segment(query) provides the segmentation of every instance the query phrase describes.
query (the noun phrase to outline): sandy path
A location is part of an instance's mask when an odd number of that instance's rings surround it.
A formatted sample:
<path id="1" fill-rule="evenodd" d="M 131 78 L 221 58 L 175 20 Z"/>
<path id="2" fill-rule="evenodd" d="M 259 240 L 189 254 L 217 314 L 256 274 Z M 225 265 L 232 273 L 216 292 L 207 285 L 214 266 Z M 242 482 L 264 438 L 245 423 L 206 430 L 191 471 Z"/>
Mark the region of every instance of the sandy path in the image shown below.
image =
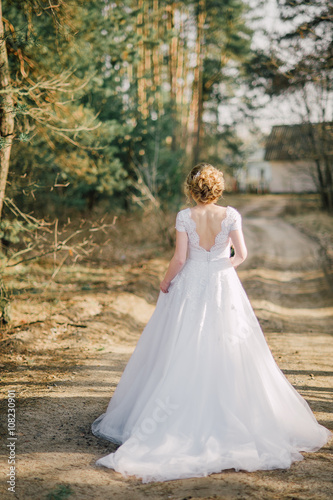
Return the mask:
<path id="1" fill-rule="evenodd" d="M 40 319 L 41 323 L 17 329 L 4 343 L 15 350 L 15 354 L 8 354 L 8 369 L 2 375 L 1 397 L 6 397 L 8 387 L 17 389 L 17 470 L 16 493 L 7 493 L 4 475 L 1 484 L 1 498 L 36 499 L 151 499 L 318 499 L 332 499 L 332 443 L 314 454 L 307 454 L 304 461 L 295 464 L 288 470 L 250 473 L 229 471 L 203 478 L 143 485 L 139 480 L 125 478 L 111 470 L 97 467 L 93 464 L 98 457 L 115 449 L 112 444 L 95 438 L 90 432 L 90 424 L 105 408 L 144 326 L 153 310 L 158 282 L 168 261 L 156 258 L 138 266 L 96 271 L 94 278 L 83 268 L 73 276 L 72 283 L 65 288 L 59 285 L 57 300 L 30 296 L 28 301 L 22 297 L 15 302 L 16 323 Z M 317 244 L 278 217 L 284 201 L 278 203 L 276 197 L 258 198 L 243 211 L 245 236 L 249 250 L 249 258 L 239 269 L 239 275 L 255 309 L 275 358 L 287 377 L 310 404 L 320 422 L 333 430 L 332 406 L 333 378 L 332 360 L 333 350 L 331 331 L 333 311 L 332 302 L 324 276 L 317 263 L 318 248 Z M 92 289 L 87 293 L 81 285 L 86 279 Z M 2 458 L 3 470 L 8 469 L 6 453 Z M 1 411 L 6 410 L 6 400 L 2 401 Z"/>

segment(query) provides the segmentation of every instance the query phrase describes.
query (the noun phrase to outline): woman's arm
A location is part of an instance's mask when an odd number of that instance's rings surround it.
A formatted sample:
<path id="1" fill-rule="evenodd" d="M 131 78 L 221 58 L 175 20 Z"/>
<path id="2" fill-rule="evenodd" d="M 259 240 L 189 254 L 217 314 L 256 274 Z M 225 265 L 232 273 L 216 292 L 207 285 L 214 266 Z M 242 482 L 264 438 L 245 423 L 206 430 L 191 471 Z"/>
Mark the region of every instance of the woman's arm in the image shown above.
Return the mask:
<path id="1" fill-rule="evenodd" d="M 246 245 L 244 239 L 243 233 L 241 229 L 237 229 L 230 232 L 229 236 L 230 236 L 235 252 L 234 256 L 230 258 L 230 260 L 233 266 L 236 267 L 240 264 L 246 259 L 247 255 L 247 250 Z"/>
<path id="2" fill-rule="evenodd" d="M 164 293 L 168 293 L 168 289 L 172 280 L 177 275 L 184 265 L 186 260 L 188 241 L 188 237 L 186 232 L 176 230 L 176 246 L 174 254 L 169 264 L 169 266 L 165 276 L 163 280 L 160 284 L 160 290 Z"/>

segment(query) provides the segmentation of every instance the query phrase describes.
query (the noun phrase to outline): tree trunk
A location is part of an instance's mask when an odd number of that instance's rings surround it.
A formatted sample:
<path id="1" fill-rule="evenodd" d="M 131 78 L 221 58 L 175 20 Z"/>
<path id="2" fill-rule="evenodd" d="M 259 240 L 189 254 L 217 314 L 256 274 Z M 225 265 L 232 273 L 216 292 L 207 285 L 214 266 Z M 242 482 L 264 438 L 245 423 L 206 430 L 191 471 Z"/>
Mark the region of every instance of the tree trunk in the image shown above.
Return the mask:
<path id="1" fill-rule="evenodd" d="M 328 203 L 327 197 L 325 189 L 325 185 L 324 178 L 322 173 L 321 166 L 319 159 L 315 159 L 316 171 L 316 179 L 320 197 L 321 201 L 321 207 L 325 210 L 327 209 Z"/>
<path id="2" fill-rule="evenodd" d="M 331 214 L 333 211 L 333 184 L 332 167 L 332 163 L 329 158 L 325 155 L 324 161 L 325 163 L 325 181 L 326 193 L 327 205 L 327 209 Z"/>
<path id="3" fill-rule="evenodd" d="M 327 170 L 325 173 L 325 166 L 323 163 L 323 155 L 321 150 L 322 148 L 318 147 L 318 142 L 316 139 L 313 124 L 308 123 L 308 135 L 310 139 L 313 150 L 314 161 L 316 166 L 316 171 L 317 183 L 319 190 L 319 194 L 320 196 L 322 209 L 329 211 L 330 209 L 330 203 L 328 189 L 327 181 L 329 180 L 327 177 Z M 326 173 L 326 178 L 324 177 Z"/>
<path id="4" fill-rule="evenodd" d="M 189 129 L 190 127 L 190 139 L 188 142 L 187 152 L 193 163 L 197 163 L 199 161 L 200 151 L 200 139 L 201 135 L 203 103 L 203 88 L 202 90 L 203 80 L 204 52 L 204 25 L 206 18 L 206 9 L 205 0 L 200 0 L 198 5 L 197 24 L 197 32 L 195 54 L 196 52 L 196 65 L 194 69 L 194 76 L 192 96 L 192 100 L 190 110 Z"/>
<path id="5" fill-rule="evenodd" d="M 10 157 L 14 130 L 14 117 L 13 110 L 14 102 L 10 92 L 0 94 L 0 161 L 0 220 L 1 218 L 3 205 L 9 168 Z M 10 86 L 10 81 L 8 61 L 7 51 L 4 28 L 2 16 L 2 2 L 0 1 L 0 91 L 9 90 Z"/>
<path id="6" fill-rule="evenodd" d="M 144 112 L 145 104 L 145 93 L 144 70 L 144 53 L 143 30 L 144 19 L 143 14 L 143 0 L 138 0 L 137 30 L 138 40 L 138 48 L 139 60 L 137 66 L 137 83 L 138 101 L 138 105 L 139 117 L 143 116 Z"/>
<path id="7" fill-rule="evenodd" d="M 177 69 L 178 47 L 178 38 L 175 32 L 175 28 L 174 19 L 175 15 L 176 3 L 172 2 L 168 7 L 168 17 L 167 26 L 168 34 L 172 33 L 171 39 L 169 45 L 169 62 L 168 67 L 169 73 L 170 95 L 171 119 L 174 125 L 171 137 L 172 137 L 171 148 L 174 152 L 177 148 L 177 140 L 176 136 L 177 132 L 175 125 L 177 121 L 176 104 L 177 80 L 176 81 L 177 75 L 176 73 Z"/>
<path id="8" fill-rule="evenodd" d="M 161 76 L 162 64 L 160 64 L 160 58 L 159 54 L 160 50 L 160 40 L 159 33 L 160 29 L 159 14 L 159 0 L 153 0 L 153 20 L 154 42 L 152 53 L 153 79 L 153 84 L 152 91 L 155 92 L 156 103 L 155 107 L 159 117 L 161 116 L 163 109 L 163 104 L 161 92 Z"/>
<path id="9" fill-rule="evenodd" d="M 205 0 L 201 0 L 200 3 L 201 11 L 198 17 L 198 21 L 199 41 L 198 39 L 200 53 L 199 60 L 199 76 L 198 83 L 197 102 L 195 118 L 194 143 L 194 163 L 198 163 L 200 159 L 200 155 L 203 131 L 202 128 L 203 104 L 203 76 L 205 55 L 204 34 L 204 26 L 206 19 L 206 4 Z"/>
<path id="10" fill-rule="evenodd" d="M 333 213 L 333 168 L 332 155 L 328 155 L 327 153 L 330 149 L 330 145 L 332 144 L 333 134 L 332 125 L 327 123 L 323 122 L 321 129 L 321 137 L 323 156 L 324 165 L 325 183 L 327 198 L 327 208 L 328 212 Z"/>

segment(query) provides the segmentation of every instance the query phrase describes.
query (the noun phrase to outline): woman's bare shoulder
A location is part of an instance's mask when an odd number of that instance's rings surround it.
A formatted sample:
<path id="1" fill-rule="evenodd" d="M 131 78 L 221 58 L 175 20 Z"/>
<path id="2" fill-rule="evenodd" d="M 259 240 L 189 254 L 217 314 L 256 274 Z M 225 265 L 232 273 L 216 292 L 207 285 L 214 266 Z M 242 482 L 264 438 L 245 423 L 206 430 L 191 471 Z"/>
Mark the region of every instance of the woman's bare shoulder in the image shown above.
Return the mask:
<path id="1" fill-rule="evenodd" d="M 224 216 L 227 214 L 229 207 L 221 206 L 219 205 L 215 205 L 214 209 L 214 213 L 218 215 L 223 217 Z"/>

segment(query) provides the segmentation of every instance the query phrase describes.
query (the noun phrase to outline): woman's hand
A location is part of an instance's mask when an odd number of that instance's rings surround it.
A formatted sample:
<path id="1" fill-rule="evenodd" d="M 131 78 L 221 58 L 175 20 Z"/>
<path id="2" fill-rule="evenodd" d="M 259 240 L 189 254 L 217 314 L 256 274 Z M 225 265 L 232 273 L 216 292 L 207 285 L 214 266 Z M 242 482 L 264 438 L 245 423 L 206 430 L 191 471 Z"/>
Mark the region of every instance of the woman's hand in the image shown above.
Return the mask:
<path id="1" fill-rule="evenodd" d="M 168 293 L 169 285 L 170 287 L 170 282 L 169 282 L 165 280 L 163 280 L 160 284 L 160 290 L 164 293 Z"/>

